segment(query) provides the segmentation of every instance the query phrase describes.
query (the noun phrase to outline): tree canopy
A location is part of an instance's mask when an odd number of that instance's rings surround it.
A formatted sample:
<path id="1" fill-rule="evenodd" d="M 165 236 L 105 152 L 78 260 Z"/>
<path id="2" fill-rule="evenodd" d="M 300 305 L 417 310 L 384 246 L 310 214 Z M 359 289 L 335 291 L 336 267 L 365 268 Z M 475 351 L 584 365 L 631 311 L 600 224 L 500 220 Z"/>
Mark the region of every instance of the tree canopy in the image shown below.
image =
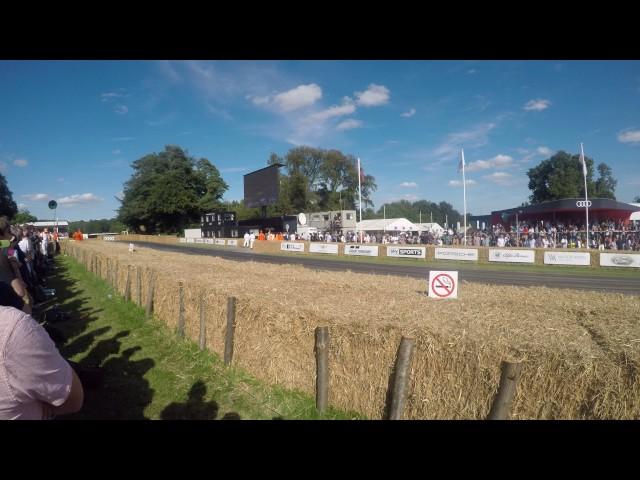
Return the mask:
<path id="1" fill-rule="evenodd" d="M 221 200 L 228 187 L 220 175 L 218 169 L 205 158 L 196 159 L 189 156 L 181 147 L 169 145 L 162 152 L 149 154 L 133 162 L 134 174 L 124 185 L 123 196 L 117 219 L 134 231 L 171 233 L 178 232 L 188 225 L 199 222 L 202 213 L 224 207 Z"/>
<path id="2" fill-rule="evenodd" d="M 125 225 L 121 222 L 114 218 L 112 219 L 104 219 L 83 221 L 85 220 L 69 222 L 69 232 L 74 232 L 79 229 L 84 233 L 90 234 L 95 233 L 119 233 L 126 229 Z"/>
<path id="3" fill-rule="evenodd" d="M 358 183 L 357 160 L 354 156 L 345 154 L 337 150 L 327 150 L 304 146 L 291 148 L 284 157 L 280 157 L 274 153 L 269 157 L 268 165 L 282 162 L 285 166 L 284 172 L 281 172 L 280 197 L 278 203 L 270 209 L 272 214 L 288 214 L 311 211 L 354 209 L 358 206 Z M 377 187 L 374 176 L 363 174 L 361 178 L 363 208 L 374 206 L 370 196 Z"/>
<path id="4" fill-rule="evenodd" d="M 529 179 L 528 187 L 532 193 L 529 198 L 532 204 L 538 204 L 542 202 L 567 198 L 584 197 L 584 179 L 582 167 L 579 155 L 573 155 L 563 151 L 560 151 L 548 159 L 544 160 L 538 165 L 527 172 Z M 594 160 L 585 156 L 585 162 L 587 166 L 587 186 L 589 197 L 594 198 L 610 198 L 615 200 L 615 189 L 617 182 L 613 177 L 611 168 L 604 163 L 599 164 L 597 168 L 600 178 L 594 182 Z"/>
<path id="5" fill-rule="evenodd" d="M 23 209 L 18 211 L 11 222 L 19 225 L 23 224 L 37 221 L 37 217 L 31 214 L 28 209 Z"/>
<path id="6" fill-rule="evenodd" d="M 9 189 L 5 176 L 0 173 L 0 216 L 5 216 L 10 219 L 14 218 L 14 216 L 18 213 L 18 209 L 13 197 L 12 193 Z"/>

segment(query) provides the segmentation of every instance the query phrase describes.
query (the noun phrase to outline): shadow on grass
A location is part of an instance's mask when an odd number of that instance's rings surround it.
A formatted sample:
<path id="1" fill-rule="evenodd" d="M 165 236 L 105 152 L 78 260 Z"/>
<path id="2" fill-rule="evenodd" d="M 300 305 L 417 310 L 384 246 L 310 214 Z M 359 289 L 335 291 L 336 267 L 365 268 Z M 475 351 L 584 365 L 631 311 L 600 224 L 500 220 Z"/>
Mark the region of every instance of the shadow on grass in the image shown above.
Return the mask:
<path id="1" fill-rule="evenodd" d="M 179 403 L 175 402 L 168 405 L 161 413 L 161 420 L 214 420 L 218 417 L 219 407 L 216 401 L 212 401 L 204 402 L 207 389 L 206 385 L 199 379 L 191 388 L 189 392 L 187 401 L 183 403 Z M 240 420 L 241 418 L 239 414 L 235 412 L 229 412 L 222 417 L 221 420 Z"/>
<path id="2" fill-rule="evenodd" d="M 56 334 L 55 341 L 62 355 L 68 359 L 77 355 L 85 354 L 79 362 L 71 362 L 85 387 L 85 399 L 83 409 L 76 414 L 60 417 L 60 420 L 85 419 L 145 419 L 144 410 L 152 401 L 154 392 L 143 377 L 156 363 L 151 359 L 132 360 L 133 355 L 142 349 L 138 346 L 121 351 L 121 339 L 129 335 L 130 331 L 118 331 L 109 338 L 94 342 L 98 337 L 111 330 L 112 326 L 104 326 L 91 330 L 91 324 L 98 319 L 98 315 L 102 310 L 90 306 L 91 298 L 79 283 L 73 280 L 66 267 L 58 260 L 56 264 L 55 275 L 47 280 L 48 286 L 56 289 L 56 296 L 62 310 L 69 314 L 69 319 L 53 324 Z"/>

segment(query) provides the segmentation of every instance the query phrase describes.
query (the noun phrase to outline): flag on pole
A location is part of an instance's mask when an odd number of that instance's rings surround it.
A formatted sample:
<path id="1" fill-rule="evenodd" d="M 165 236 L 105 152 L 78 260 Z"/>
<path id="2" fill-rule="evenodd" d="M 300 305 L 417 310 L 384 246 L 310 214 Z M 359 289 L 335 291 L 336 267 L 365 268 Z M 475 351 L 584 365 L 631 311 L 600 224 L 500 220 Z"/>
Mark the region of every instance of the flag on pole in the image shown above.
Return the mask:
<path id="1" fill-rule="evenodd" d="M 583 151 L 581 147 L 581 150 L 580 159 L 583 169 L 583 174 L 586 180 L 587 174 L 587 168 L 584 156 L 584 152 Z"/>

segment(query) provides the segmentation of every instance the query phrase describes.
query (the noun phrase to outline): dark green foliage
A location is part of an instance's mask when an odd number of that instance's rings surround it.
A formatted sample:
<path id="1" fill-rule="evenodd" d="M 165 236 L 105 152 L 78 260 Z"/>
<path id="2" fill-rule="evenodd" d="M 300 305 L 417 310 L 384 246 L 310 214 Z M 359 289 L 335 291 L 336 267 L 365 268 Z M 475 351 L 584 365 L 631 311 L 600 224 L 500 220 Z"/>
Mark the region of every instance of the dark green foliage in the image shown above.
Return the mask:
<path id="1" fill-rule="evenodd" d="M 6 179 L 0 172 L 0 216 L 5 216 L 10 219 L 14 218 L 18 211 L 17 205 L 13 199 L 12 192 L 9 190 Z"/>
<path id="2" fill-rule="evenodd" d="M 158 154 L 149 154 L 133 162 L 134 173 L 124 187 L 124 197 L 121 201 L 118 219 L 132 230 L 150 233 L 177 233 L 190 224 L 198 223 L 202 213 L 224 207 L 221 201 L 223 194 L 228 188 L 217 168 L 204 158 L 196 160 L 178 146 L 166 146 L 164 151 Z"/>
<path id="3" fill-rule="evenodd" d="M 584 197 L 584 178 L 579 155 L 572 155 L 564 151 L 560 151 L 528 171 L 529 182 L 528 186 L 532 193 L 530 197 L 531 204 L 538 204 L 542 202 L 568 198 L 575 198 Z M 615 198 L 614 192 L 617 181 L 613 179 L 610 167 L 603 163 L 598 166 L 600 177 L 596 183 L 593 179 L 594 169 L 594 162 L 590 157 L 585 157 L 587 168 L 587 187 L 590 198 Z"/>
<path id="4" fill-rule="evenodd" d="M 105 219 L 69 222 L 69 232 L 74 232 L 79 229 L 84 233 L 88 234 L 95 233 L 119 233 L 126 229 L 126 226 L 121 222 L 114 218 L 115 219 Z"/>
<path id="5" fill-rule="evenodd" d="M 31 214 L 28 209 L 22 209 L 16 214 L 12 220 L 12 223 L 19 225 L 31 222 L 37 221 L 37 217 Z"/>
<path id="6" fill-rule="evenodd" d="M 406 200 L 401 200 L 392 203 L 388 203 L 381 207 L 375 213 L 373 209 L 368 209 L 363 211 L 363 219 L 367 219 L 382 218 L 386 214 L 386 218 L 405 218 L 412 222 L 416 223 L 422 220 L 422 223 L 430 223 L 433 216 L 433 222 L 444 226 L 446 221 L 450 225 L 458 222 L 463 223 L 463 215 L 452 207 L 452 205 L 446 202 L 441 202 L 438 204 L 425 200 L 420 200 L 412 203 Z M 472 216 L 468 212 L 467 217 Z"/>

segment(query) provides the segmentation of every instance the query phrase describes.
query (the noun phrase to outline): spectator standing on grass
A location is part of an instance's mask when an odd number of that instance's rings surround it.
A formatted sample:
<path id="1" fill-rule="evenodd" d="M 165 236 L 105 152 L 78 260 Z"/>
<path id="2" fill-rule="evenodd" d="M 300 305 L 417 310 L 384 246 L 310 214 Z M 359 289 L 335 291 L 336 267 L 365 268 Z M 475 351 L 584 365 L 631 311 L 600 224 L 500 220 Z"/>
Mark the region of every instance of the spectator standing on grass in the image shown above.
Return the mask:
<path id="1" fill-rule="evenodd" d="M 81 409 L 84 398 L 83 388 L 78 376 L 66 360 L 62 357 L 47 333 L 32 317 L 14 308 L 0 306 L 0 420 L 20 419 L 25 420 L 39 420 L 50 419 L 55 416 L 77 412 Z"/>

